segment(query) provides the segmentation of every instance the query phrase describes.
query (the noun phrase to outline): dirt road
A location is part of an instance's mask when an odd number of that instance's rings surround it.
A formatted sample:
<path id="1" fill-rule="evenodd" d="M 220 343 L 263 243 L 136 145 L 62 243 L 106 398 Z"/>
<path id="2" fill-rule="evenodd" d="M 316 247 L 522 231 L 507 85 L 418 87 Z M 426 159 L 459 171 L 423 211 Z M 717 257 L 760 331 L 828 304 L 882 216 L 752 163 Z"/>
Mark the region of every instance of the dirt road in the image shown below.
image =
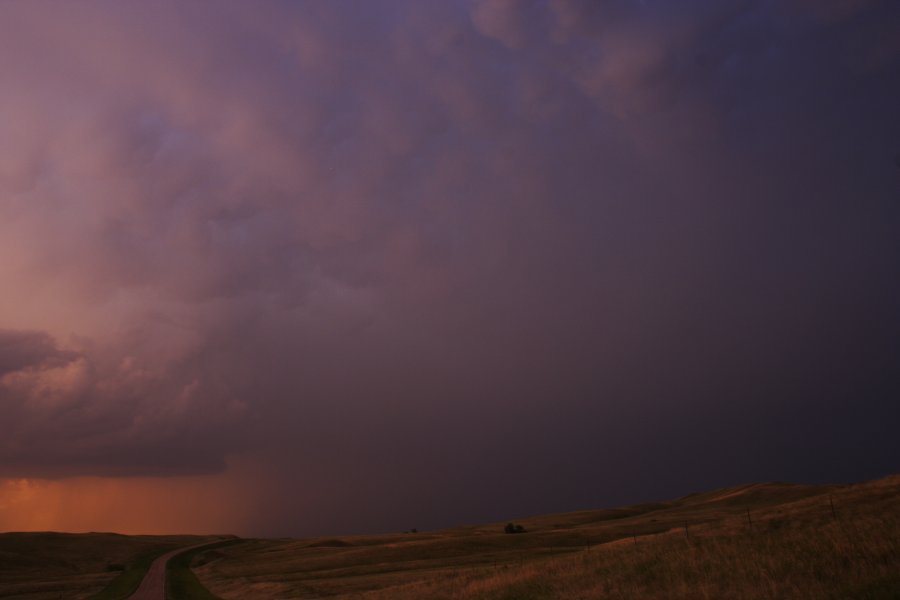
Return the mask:
<path id="1" fill-rule="evenodd" d="M 181 553 L 203 546 L 211 545 L 211 543 L 205 543 L 188 547 L 175 549 L 161 556 L 154 560 L 137 590 L 127 600 L 166 600 L 166 568 L 168 560 Z"/>

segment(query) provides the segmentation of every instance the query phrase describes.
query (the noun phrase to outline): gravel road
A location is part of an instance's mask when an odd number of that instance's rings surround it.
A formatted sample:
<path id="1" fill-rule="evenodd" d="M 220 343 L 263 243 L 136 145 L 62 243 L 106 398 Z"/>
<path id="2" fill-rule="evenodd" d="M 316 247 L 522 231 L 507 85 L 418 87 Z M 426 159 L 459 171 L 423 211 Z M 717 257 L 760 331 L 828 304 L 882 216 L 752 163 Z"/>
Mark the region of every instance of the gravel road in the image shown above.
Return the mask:
<path id="1" fill-rule="evenodd" d="M 188 547 L 176 549 L 162 555 L 154 560 L 137 590 L 127 600 L 166 600 L 166 567 L 168 560 L 177 555 L 195 548 L 210 545 L 210 543 L 206 543 Z"/>

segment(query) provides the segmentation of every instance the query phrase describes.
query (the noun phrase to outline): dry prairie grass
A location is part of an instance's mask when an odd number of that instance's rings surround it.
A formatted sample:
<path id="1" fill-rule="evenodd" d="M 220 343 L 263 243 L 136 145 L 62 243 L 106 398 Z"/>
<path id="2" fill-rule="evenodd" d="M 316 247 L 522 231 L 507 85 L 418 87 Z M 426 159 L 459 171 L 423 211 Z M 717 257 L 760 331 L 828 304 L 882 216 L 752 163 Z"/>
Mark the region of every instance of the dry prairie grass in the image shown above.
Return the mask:
<path id="1" fill-rule="evenodd" d="M 503 524 L 403 535 L 346 537 L 339 540 L 256 540 L 226 548 L 195 572 L 207 587 L 222 598 L 357 598 L 363 600 L 547 599 L 634 598 L 648 599 L 759 598 L 900 598 L 900 476 L 849 486 L 798 486 L 786 484 L 758 484 L 694 495 L 664 503 L 637 506 L 611 511 L 586 511 L 516 520 L 530 531 L 523 535 L 502 534 Z"/>

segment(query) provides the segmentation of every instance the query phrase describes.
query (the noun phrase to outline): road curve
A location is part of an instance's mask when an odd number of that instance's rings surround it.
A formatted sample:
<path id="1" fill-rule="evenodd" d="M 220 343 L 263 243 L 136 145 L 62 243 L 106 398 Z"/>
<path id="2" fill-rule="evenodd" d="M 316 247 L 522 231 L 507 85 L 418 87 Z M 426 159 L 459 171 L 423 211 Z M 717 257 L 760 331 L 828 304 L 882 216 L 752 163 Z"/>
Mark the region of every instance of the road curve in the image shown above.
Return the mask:
<path id="1" fill-rule="evenodd" d="M 213 544 L 219 543 L 223 540 L 219 540 L 214 542 L 208 542 L 187 547 L 178 548 L 160 556 L 154 560 L 147 572 L 139 587 L 127 600 L 166 600 L 166 569 L 168 561 L 175 556 L 193 549 Z"/>

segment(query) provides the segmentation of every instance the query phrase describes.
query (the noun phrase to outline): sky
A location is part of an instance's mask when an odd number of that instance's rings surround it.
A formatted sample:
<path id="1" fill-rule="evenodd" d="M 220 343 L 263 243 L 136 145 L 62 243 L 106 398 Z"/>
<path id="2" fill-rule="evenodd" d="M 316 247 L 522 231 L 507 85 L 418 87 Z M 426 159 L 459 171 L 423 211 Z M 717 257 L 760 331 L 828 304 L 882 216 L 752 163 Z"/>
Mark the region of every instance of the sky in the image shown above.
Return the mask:
<path id="1" fill-rule="evenodd" d="M 752 481 L 853 482 L 900 472 L 900 36 L 900 4 L 892 0 L 395 0 L 70 2 L 9 0 L 0 11 L 0 529 L 299 536 L 427 529 L 655 500 Z"/>

